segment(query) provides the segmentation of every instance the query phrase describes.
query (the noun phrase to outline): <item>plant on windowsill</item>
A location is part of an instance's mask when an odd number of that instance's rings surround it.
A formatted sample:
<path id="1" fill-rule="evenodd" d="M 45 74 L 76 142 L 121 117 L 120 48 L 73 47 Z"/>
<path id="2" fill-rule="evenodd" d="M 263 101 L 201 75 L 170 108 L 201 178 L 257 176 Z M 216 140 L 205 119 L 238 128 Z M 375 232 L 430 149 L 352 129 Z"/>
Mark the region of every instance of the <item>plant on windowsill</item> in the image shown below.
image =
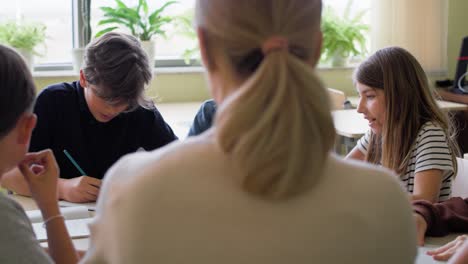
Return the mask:
<path id="1" fill-rule="evenodd" d="M 185 49 L 182 56 L 186 65 L 200 65 L 200 57 L 197 34 L 195 28 L 193 24 L 194 18 L 194 9 L 190 8 L 175 18 L 175 34 L 184 37 L 187 41 L 187 43 L 191 43 L 190 48 Z"/>
<path id="2" fill-rule="evenodd" d="M 367 52 L 365 35 L 369 30 L 369 26 L 363 23 L 362 22 L 362 18 L 365 14 L 367 10 L 362 10 L 353 17 L 350 17 L 350 8 L 353 2 L 352 0 L 348 1 L 348 2 L 343 16 L 337 15 L 334 9 L 329 6 L 325 7 L 322 18 L 322 23 L 323 41 L 321 57 L 321 62 L 331 62 L 332 67 L 345 67 L 350 56 L 364 56 Z"/>
<path id="3" fill-rule="evenodd" d="M 73 69 L 77 72 L 82 68 L 85 46 L 90 42 L 91 38 L 91 27 L 90 23 L 91 17 L 91 0 L 82 0 L 75 2 L 78 4 L 77 11 L 74 15 L 78 18 L 73 21 L 74 25 L 74 30 L 78 31 L 77 38 L 72 51 L 72 59 Z"/>
<path id="4" fill-rule="evenodd" d="M 148 7 L 147 0 L 139 0 L 137 6 L 129 7 L 120 0 L 115 0 L 117 7 L 99 7 L 104 13 L 104 19 L 98 22 L 98 25 L 111 25 L 95 34 L 98 37 L 106 33 L 117 29 L 122 26 L 128 29 L 132 35 L 140 39 L 142 46 L 147 53 L 151 63 L 154 63 L 155 54 L 154 43 L 151 38 L 158 35 L 166 37 L 165 26 L 173 22 L 174 18 L 170 16 L 162 16 L 165 9 L 171 5 L 177 3 L 177 1 L 167 1 L 159 8 L 151 12 L 149 11 Z"/>
<path id="5" fill-rule="evenodd" d="M 0 24 L 0 43 L 11 47 L 15 49 L 22 55 L 26 62 L 26 63 L 31 70 L 33 69 L 34 61 L 34 56 L 40 56 L 40 54 L 35 48 L 40 44 L 44 44 L 46 37 L 46 26 L 40 23 L 28 23 L 21 20 L 19 21 L 11 21 Z"/>

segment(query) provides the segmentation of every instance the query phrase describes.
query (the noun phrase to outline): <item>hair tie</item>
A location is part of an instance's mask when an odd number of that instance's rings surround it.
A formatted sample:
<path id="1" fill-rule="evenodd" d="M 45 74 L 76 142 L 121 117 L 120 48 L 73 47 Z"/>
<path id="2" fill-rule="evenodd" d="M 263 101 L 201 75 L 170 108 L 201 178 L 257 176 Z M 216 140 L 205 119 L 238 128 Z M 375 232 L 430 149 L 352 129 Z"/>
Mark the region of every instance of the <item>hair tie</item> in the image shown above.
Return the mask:
<path id="1" fill-rule="evenodd" d="M 272 36 L 265 40 L 261 47 L 262 52 L 264 56 L 274 51 L 285 50 L 289 49 L 288 48 L 289 44 L 288 40 L 284 37 L 280 36 Z"/>

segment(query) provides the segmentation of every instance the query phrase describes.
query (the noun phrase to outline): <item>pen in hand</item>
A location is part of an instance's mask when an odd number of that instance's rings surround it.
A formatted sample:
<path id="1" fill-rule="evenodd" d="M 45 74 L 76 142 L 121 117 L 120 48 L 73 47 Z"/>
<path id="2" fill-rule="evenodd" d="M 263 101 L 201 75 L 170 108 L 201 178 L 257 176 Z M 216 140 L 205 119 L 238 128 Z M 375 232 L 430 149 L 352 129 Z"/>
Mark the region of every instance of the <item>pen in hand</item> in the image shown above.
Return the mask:
<path id="1" fill-rule="evenodd" d="M 75 167 L 81 174 L 82 175 L 87 175 L 84 171 L 74 159 L 69 153 L 68 151 L 64 149 L 63 151 L 66 156 L 71 162 Z"/>

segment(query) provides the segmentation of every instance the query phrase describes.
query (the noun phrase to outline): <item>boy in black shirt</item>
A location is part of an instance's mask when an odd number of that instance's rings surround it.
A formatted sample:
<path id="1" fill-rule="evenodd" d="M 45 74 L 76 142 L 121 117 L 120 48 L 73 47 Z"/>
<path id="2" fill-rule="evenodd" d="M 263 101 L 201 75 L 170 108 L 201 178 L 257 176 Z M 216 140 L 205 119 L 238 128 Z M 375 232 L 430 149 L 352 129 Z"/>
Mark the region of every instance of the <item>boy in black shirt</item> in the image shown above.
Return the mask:
<path id="1" fill-rule="evenodd" d="M 60 168 L 59 198 L 73 202 L 84 202 L 95 201 L 99 193 L 99 187 L 105 172 L 123 155 L 143 149 L 149 151 L 163 146 L 177 138 L 174 134 L 152 102 L 144 98 L 144 88 L 152 80 L 152 71 L 146 55 L 136 38 L 129 35 L 111 32 L 92 42 L 86 49 L 83 68 L 80 72 L 80 80 L 70 83 L 59 83 L 45 88 L 38 97 L 33 111 L 38 117 L 38 122 L 31 139 L 30 151 L 37 151 L 48 148 L 52 149 Z M 24 195 L 30 195 L 27 187 L 18 170 L 14 170 L 6 175 L 2 181 L 3 187 Z"/>

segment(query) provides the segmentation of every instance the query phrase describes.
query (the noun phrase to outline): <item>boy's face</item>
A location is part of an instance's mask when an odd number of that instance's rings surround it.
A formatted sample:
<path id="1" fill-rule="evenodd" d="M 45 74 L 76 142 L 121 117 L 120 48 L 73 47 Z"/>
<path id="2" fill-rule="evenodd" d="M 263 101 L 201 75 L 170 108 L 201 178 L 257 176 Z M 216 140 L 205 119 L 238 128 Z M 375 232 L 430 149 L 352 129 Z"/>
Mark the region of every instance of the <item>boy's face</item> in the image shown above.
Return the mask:
<path id="1" fill-rule="evenodd" d="M 113 103 L 114 102 L 109 102 L 99 97 L 97 91 L 98 88 L 94 85 L 88 84 L 84 89 L 84 93 L 87 104 L 90 111 L 96 120 L 100 122 L 108 122 L 121 113 L 128 109 L 128 104 L 123 102 L 119 102 Z"/>
<path id="2" fill-rule="evenodd" d="M 90 111 L 96 120 L 103 123 L 111 121 L 115 117 L 129 108 L 128 104 L 124 102 L 110 102 L 101 98 L 98 92 L 100 88 L 87 82 L 85 77 L 82 71 L 80 71 L 80 84 L 84 89 L 84 93 L 86 102 Z"/>

